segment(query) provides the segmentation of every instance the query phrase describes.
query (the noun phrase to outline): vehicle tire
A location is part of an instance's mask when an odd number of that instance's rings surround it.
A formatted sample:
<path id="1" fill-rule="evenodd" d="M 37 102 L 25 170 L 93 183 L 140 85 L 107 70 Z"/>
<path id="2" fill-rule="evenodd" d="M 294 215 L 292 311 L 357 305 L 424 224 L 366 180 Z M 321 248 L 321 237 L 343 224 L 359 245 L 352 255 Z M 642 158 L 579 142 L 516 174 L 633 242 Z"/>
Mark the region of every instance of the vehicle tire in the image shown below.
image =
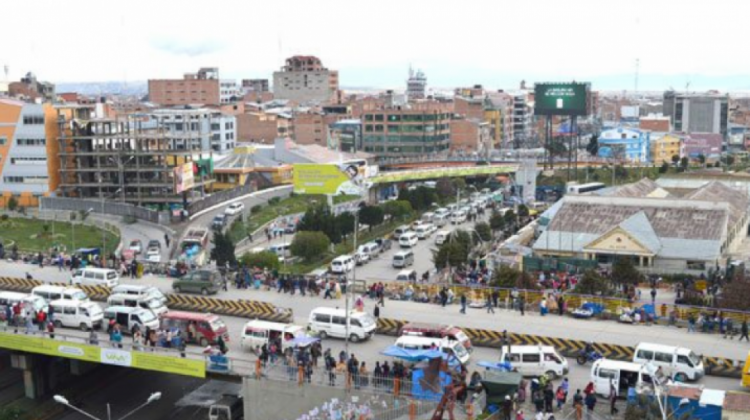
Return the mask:
<path id="1" fill-rule="evenodd" d="M 687 375 L 683 373 L 676 373 L 674 376 L 674 380 L 677 382 L 683 383 L 687 382 Z"/>
<path id="2" fill-rule="evenodd" d="M 54 323 L 55 328 L 62 328 L 62 324 L 60 320 L 55 320 Z"/>
<path id="3" fill-rule="evenodd" d="M 181 291 L 180 287 L 179 286 L 175 286 L 174 288 L 173 286 L 173 291 L 176 293 L 180 293 Z"/>
<path id="4" fill-rule="evenodd" d="M 360 338 L 355 334 L 351 334 L 350 337 L 350 342 L 354 343 L 358 343 L 360 340 Z"/>
<path id="5" fill-rule="evenodd" d="M 81 323 L 80 326 L 81 331 L 86 332 L 88 331 L 88 327 L 85 323 Z"/>
<path id="6" fill-rule="evenodd" d="M 320 331 L 318 335 L 318 337 L 322 340 L 327 338 L 327 333 L 324 331 Z"/>
<path id="7" fill-rule="evenodd" d="M 204 348 L 208 346 L 208 341 L 205 337 L 201 337 L 199 341 L 199 345 Z"/>
<path id="8" fill-rule="evenodd" d="M 553 371 L 549 370 L 551 371 L 547 371 L 546 374 L 549 380 L 553 380 L 557 378 L 557 374 Z"/>
<path id="9" fill-rule="evenodd" d="M 587 357 L 583 355 L 580 355 L 576 357 L 576 360 L 579 365 L 585 365 L 587 361 Z"/>
<path id="10" fill-rule="evenodd" d="M 201 290 L 201 294 L 205 296 L 207 296 L 209 294 L 207 289 L 206 288 L 202 288 Z"/>

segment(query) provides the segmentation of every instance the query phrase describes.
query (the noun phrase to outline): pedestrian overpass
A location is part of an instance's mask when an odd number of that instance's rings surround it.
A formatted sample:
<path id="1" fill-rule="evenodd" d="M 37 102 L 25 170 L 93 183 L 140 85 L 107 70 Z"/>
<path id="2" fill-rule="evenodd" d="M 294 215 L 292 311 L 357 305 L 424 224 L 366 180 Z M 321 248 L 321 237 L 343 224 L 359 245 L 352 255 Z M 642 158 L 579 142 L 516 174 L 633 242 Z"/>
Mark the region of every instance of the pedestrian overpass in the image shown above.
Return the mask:
<path id="1" fill-rule="evenodd" d="M 519 164 L 500 164 L 498 165 L 468 166 L 442 167 L 438 168 L 411 169 L 388 172 L 382 172 L 367 179 L 374 184 L 384 184 L 402 182 L 429 180 L 443 178 L 493 175 L 514 173 L 518 171 Z"/>

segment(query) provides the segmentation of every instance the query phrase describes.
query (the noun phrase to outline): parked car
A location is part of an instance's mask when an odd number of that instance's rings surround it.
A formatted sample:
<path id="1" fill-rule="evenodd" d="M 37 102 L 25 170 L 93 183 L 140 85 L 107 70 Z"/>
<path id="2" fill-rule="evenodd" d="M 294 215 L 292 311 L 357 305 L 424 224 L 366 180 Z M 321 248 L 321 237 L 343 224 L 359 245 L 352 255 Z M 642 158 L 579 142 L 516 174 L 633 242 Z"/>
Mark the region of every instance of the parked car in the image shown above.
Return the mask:
<path id="1" fill-rule="evenodd" d="M 287 234 L 294 234 L 296 230 L 296 225 L 292 223 L 288 223 L 284 228 L 284 233 Z"/>
<path id="2" fill-rule="evenodd" d="M 159 247 L 155 247 L 151 246 L 147 248 L 146 255 L 146 259 L 151 262 L 161 262 L 161 251 Z"/>
<path id="3" fill-rule="evenodd" d="M 243 203 L 239 202 L 235 202 L 235 203 L 230 204 L 225 210 L 224 214 L 229 215 L 234 215 L 241 214 L 245 208 Z"/>
<path id="4" fill-rule="evenodd" d="M 199 293 L 204 295 L 217 293 L 223 286 L 223 279 L 221 275 L 218 271 L 202 270 L 196 270 L 180 278 L 174 280 L 172 287 L 176 293 L 186 292 Z"/>
<path id="5" fill-rule="evenodd" d="M 161 249 L 161 242 L 158 240 L 150 240 L 148 243 L 147 248 L 150 248 L 155 247 L 159 249 Z"/>
<path id="6" fill-rule="evenodd" d="M 220 215 L 215 216 L 212 222 L 212 227 L 215 229 L 222 229 L 226 226 L 228 217 L 224 214 L 218 214 Z"/>
<path id="7" fill-rule="evenodd" d="M 143 249 L 142 242 L 141 240 L 132 240 L 129 246 L 129 250 L 133 251 L 134 254 L 138 254 L 142 253 Z"/>

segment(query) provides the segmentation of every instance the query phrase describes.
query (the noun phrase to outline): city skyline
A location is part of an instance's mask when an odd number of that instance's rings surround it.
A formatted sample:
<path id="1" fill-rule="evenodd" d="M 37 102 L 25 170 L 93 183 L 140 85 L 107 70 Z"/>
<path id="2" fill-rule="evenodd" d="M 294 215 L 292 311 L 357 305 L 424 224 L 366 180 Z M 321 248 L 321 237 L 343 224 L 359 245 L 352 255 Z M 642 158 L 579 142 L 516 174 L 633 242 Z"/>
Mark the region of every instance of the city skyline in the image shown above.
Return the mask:
<path id="1" fill-rule="evenodd" d="M 6 42 L 0 56 L 0 64 L 10 66 L 10 80 L 16 80 L 29 71 L 56 83 L 116 81 L 133 82 L 156 78 L 175 78 L 200 67 L 219 66 L 222 79 L 270 78 L 288 56 L 299 54 L 318 56 L 327 68 L 339 70 L 343 87 L 403 88 L 409 66 L 425 70 L 429 86 L 445 88 L 478 84 L 494 88 L 516 88 L 521 81 L 579 80 L 593 82 L 596 89 L 635 90 L 636 61 L 639 61 L 638 90 L 689 89 L 750 90 L 750 58 L 730 52 L 732 41 L 742 35 L 742 17 L 750 5 L 718 0 L 707 9 L 704 2 L 690 1 L 680 3 L 636 1 L 608 5 L 589 0 L 513 2 L 466 1 L 460 4 L 442 3 L 431 4 L 380 2 L 377 8 L 333 0 L 324 5 L 291 0 L 283 10 L 271 3 L 218 2 L 207 7 L 198 2 L 164 3 L 129 2 L 104 10 L 91 0 L 72 5 L 41 1 L 46 13 L 34 14 L 34 23 L 14 18 L 0 28 L 5 40 L 23 35 L 24 42 Z M 14 0 L 4 7 L 12 17 L 26 13 L 25 4 Z"/>

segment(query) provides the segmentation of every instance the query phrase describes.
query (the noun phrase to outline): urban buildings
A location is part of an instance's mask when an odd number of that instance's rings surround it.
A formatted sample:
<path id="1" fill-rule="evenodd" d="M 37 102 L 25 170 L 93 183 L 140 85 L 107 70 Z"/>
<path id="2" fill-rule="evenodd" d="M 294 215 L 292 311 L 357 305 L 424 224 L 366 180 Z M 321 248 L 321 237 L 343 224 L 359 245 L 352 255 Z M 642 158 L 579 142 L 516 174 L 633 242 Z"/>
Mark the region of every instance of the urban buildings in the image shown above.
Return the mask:
<path id="1" fill-rule="evenodd" d="M 450 152 L 462 155 L 476 155 L 488 157 L 493 149 L 489 123 L 475 118 L 468 119 L 454 119 L 450 121 Z"/>
<path id="2" fill-rule="evenodd" d="M 647 130 L 653 132 L 657 132 L 666 133 L 672 131 L 670 117 L 661 114 L 655 115 L 656 114 L 652 114 L 639 118 L 639 123 L 638 128 L 642 130 Z"/>
<path id="3" fill-rule="evenodd" d="M 684 155 L 691 159 L 696 160 L 703 156 L 707 162 L 711 163 L 719 160 L 722 152 L 723 137 L 721 134 L 699 133 L 686 133 L 681 134 L 684 144 Z"/>
<path id="4" fill-rule="evenodd" d="M 340 120 L 329 125 L 328 134 L 328 147 L 334 150 L 338 150 L 344 152 L 353 153 L 362 150 L 362 121 L 358 119 L 347 119 Z"/>
<path id="5" fill-rule="evenodd" d="M 530 101 L 528 92 L 524 91 L 512 95 L 513 99 L 512 118 L 513 125 L 512 136 L 512 142 L 515 148 L 528 147 L 528 142 L 532 141 L 532 129 L 533 109 Z"/>
<path id="6" fill-rule="evenodd" d="M 623 160 L 635 163 L 638 162 L 642 163 L 650 161 L 650 151 L 649 147 L 650 137 L 650 132 L 632 128 L 625 128 L 621 127 L 603 131 L 598 138 L 599 146 L 599 157 L 610 158 L 617 160 Z"/>
<path id="7" fill-rule="evenodd" d="M 615 189 L 606 195 L 566 195 L 541 217 L 551 220 L 533 245 L 534 253 L 541 256 L 570 256 L 592 260 L 608 265 L 621 258 L 631 259 L 636 266 L 647 272 L 700 274 L 727 261 L 726 256 L 737 249 L 741 241 L 747 235 L 749 198 L 746 188 L 734 189 L 720 182 L 709 182 L 695 189 L 671 193 L 650 180 L 645 179 L 637 183 Z"/>
<path id="8" fill-rule="evenodd" d="M 40 196 L 48 196 L 55 192 L 60 181 L 59 171 L 58 146 L 54 140 L 57 135 L 56 113 L 51 104 L 36 104 L 0 98 L 0 195 L 0 202 L 5 207 L 10 197 L 14 197 L 20 206 L 36 206 Z"/>
<path id="9" fill-rule="evenodd" d="M 490 136 L 492 140 L 492 147 L 500 149 L 505 148 L 511 148 L 510 140 L 513 132 L 513 97 L 503 91 L 491 92 L 485 91 L 480 84 L 470 88 L 459 88 L 455 90 L 454 103 L 454 115 L 482 120 L 489 124 Z"/>
<path id="10" fill-rule="evenodd" d="M 241 86 L 244 94 L 251 92 L 258 92 L 256 93 L 268 92 L 270 91 L 269 86 L 269 79 L 243 79 L 241 82 Z"/>
<path id="11" fill-rule="evenodd" d="M 452 108 L 451 104 L 434 101 L 412 103 L 410 106 L 382 107 L 376 110 L 365 111 L 363 115 L 363 141 L 364 151 L 386 158 L 409 157 L 418 157 L 436 153 L 447 153 L 450 145 L 450 122 Z"/>
<path id="12" fill-rule="evenodd" d="M 56 100 L 55 85 L 49 82 L 38 81 L 34 73 L 29 72 L 17 82 L 11 82 L 8 86 L 8 95 L 25 101 L 41 103 L 44 102 L 52 102 Z"/>
<path id="13" fill-rule="evenodd" d="M 673 156 L 677 156 L 679 158 L 685 156 L 684 145 L 682 140 L 679 136 L 672 134 L 656 135 L 652 134 L 651 143 L 651 162 L 656 165 L 661 165 L 664 163 L 673 164 Z"/>
<path id="14" fill-rule="evenodd" d="M 223 79 L 219 81 L 220 94 L 220 104 L 228 104 L 236 102 L 242 98 L 243 94 L 237 84 L 236 81 L 232 80 Z"/>
<path id="15" fill-rule="evenodd" d="M 407 81 L 406 97 L 409 101 L 423 99 L 427 98 L 426 92 L 427 80 L 425 74 L 420 70 L 414 71 L 410 66 L 409 73 L 409 77 Z"/>
<path id="16" fill-rule="evenodd" d="M 155 104 L 166 106 L 191 105 L 199 104 L 212 105 L 217 105 L 223 103 L 222 99 L 228 99 L 228 90 L 225 85 L 223 95 L 220 84 L 218 68 L 202 68 L 196 73 L 188 73 L 184 75 L 183 79 L 152 79 L 148 80 L 149 101 Z"/>
<path id="17" fill-rule="evenodd" d="M 237 140 L 236 131 L 236 120 L 234 116 L 224 114 L 218 111 L 205 108 L 199 108 L 195 109 L 187 107 L 181 108 L 154 109 L 150 114 L 160 126 L 172 138 L 177 149 L 184 150 L 212 151 L 218 154 L 230 153 L 234 148 Z"/>
<path id="18" fill-rule="evenodd" d="M 318 57 L 310 56 L 294 56 L 287 59 L 285 64 L 280 71 L 274 72 L 273 77 L 273 91 L 275 99 L 283 99 L 292 101 L 302 104 L 321 104 L 333 101 L 338 94 L 339 84 L 338 71 L 326 69 Z"/>
<path id="19" fill-rule="evenodd" d="M 200 110 L 163 110 L 150 114 L 134 114 L 112 117 L 105 112 L 103 105 L 56 104 L 58 135 L 48 140 L 58 142 L 59 152 L 56 158 L 59 162 L 60 182 L 58 191 L 60 196 L 123 201 L 142 206 L 151 206 L 162 209 L 175 205 L 185 205 L 202 195 L 213 180 L 205 175 L 211 170 L 213 152 L 209 135 L 211 128 L 204 120 Z M 192 172 L 197 172 L 194 179 Z"/>
<path id="20" fill-rule="evenodd" d="M 670 117 L 676 131 L 690 133 L 709 133 L 727 135 L 729 119 L 729 96 L 716 93 L 696 94 L 680 94 L 673 91 L 666 91 L 663 98 L 663 114 Z"/>

